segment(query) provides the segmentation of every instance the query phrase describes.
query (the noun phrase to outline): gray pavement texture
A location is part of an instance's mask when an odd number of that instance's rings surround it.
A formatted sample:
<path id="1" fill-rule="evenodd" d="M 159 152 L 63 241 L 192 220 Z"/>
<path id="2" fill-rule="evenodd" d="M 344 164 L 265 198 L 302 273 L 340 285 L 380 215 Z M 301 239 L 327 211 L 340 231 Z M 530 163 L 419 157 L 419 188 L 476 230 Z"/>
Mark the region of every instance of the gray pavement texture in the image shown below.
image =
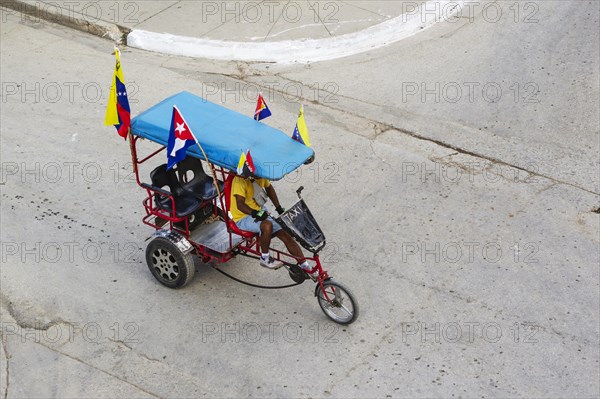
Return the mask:
<path id="1" fill-rule="evenodd" d="M 596 2 L 545 1 L 525 10 L 523 3 L 516 23 L 508 2 L 498 2 L 508 17 L 493 23 L 478 17 L 440 25 L 404 41 L 361 55 L 315 64 L 287 66 L 225 62 L 169 56 L 123 48 L 122 57 L 133 116 L 178 90 L 188 90 L 247 114 L 253 113 L 257 86 L 264 92 L 274 116 L 264 122 L 290 133 L 302 101 L 318 161 L 275 184 L 283 204 L 292 204 L 297 186 L 305 185 L 304 196 L 329 239 L 323 258 L 332 275 L 352 289 L 362 305 L 360 318 L 348 328 L 334 325 L 321 313 L 308 283 L 285 291 L 262 291 L 234 283 L 198 261 L 195 279 L 182 290 L 168 290 L 153 280 L 144 261 L 145 240 L 152 233 L 141 223 L 143 194 L 132 178 L 128 144 L 118 138 L 113 128 L 102 126 L 113 62 L 111 41 L 5 11 L 0 32 L 2 97 L 0 113 L 0 238 L 2 263 L 0 269 L 0 395 L 10 397 L 599 397 L 600 224 L 599 177 L 599 10 Z M 267 284 L 288 284 L 288 274 L 261 269 L 255 261 L 237 258 L 222 267 L 238 277 Z M 465 84 L 479 84 L 470 100 Z M 463 99 L 454 102 L 456 85 L 463 89 Z M 500 99 L 493 96 L 497 84 L 503 90 Z M 524 23 L 525 16 L 535 17 L 536 23 Z"/>
<path id="2" fill-rule="evenodd" d="M 326 38 L 362 30 L 407 12 L 414 12 L 424 1 L 381 1 L 377 0 L 359 1 L 286 0 L 282 1 L 221 1 L 205 0 L 153 1 L 103 0 L 87 2 L 36 0 L 3 0 L 3 5 L 15 11 L 28 14 L 28 19 L 43 19 L 61 23 L 102 36 L 102 28 L 111 31 L 119 30 L 125 34 L 131 30 L 136 29 L 212 39 L 234 41 L 270 41 Z"/>

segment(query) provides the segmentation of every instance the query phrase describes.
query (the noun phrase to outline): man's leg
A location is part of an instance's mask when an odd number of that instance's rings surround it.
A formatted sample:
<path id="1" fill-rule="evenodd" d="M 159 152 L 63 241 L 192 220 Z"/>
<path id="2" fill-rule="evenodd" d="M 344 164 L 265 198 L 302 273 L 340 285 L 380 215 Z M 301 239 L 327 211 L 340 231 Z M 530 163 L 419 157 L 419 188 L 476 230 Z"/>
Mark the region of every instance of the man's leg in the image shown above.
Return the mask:
<path id="1" fill-rule="evenodd" d="M 261 222 L 255 221 L 251 216 L 247 216 L 236 222 L 237 227 L 244 231 L 254 232 L 260 234 L 260 245 L 261 253 L 260 262 L 261 266 L 271 269 L 276 269 L 282 266 L 282 262 L 271 258 L 269 249 L 274 229 L 273 222 L 267 219 Z"/>
<path id="2" fill-rule="evenodd" d="M 269 253 L 270 246 L 273 227 L 272 223 L 268 220 L 263 220 L 260 226 L 261 232 L 260 236 L 261 250 L 263 254 Z"/>
<path id="3" fill-rule="evenodd" d="M 304 258 L 303 252 L 298 244 L 286 231 L 281 230 L 274 234 L 274 235 L 282 241 L 290 253 L 298 259 L 300 264 L 303 262 Z"/>
<path id="4" fill-rule="evenodd" d="M 307 260 L 306 260 L 300 247 L 293 237 L 283 230 L 280 230 L 273 234 L 273 235 L 278 238 L 284 243 L 290 254 L 296 257 L 298 261 L 298 266 L 310 275 L 315 281 L 318 276 L 318 271 L 312 272 L 313 268 L 309 264 Z"/>

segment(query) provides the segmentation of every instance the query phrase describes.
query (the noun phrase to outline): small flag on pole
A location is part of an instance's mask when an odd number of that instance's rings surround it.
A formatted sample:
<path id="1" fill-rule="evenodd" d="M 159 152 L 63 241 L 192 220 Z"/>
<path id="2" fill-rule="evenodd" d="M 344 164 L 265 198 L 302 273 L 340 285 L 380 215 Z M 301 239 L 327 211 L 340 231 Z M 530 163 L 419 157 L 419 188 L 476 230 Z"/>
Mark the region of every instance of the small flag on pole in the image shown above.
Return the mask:
<path id="1" fill-rule="evenodd" d="M 173 109 L 170 132 L 167 147 L 167 171 L 185 158 L 187 154 L 187 148 L 196 143 L 202 154 L 205 160 L 209 160 L 203 148 L 187 123 L 176 105 L 174 105 Z M 211 169 L 214 186 L 219 197 L 221 194 L 214 168 L 212 166 Z"/>
<path id="2" fill-rule="evenodd" d="M 245 153 L 242 151 L 238 164 L 236 172 L 238 175 L 242 175 L 243 174 L 243 170 L 246 160 Z"/>
<path id="3" fill-rule="evenodd" d="M 254 174 L 256 171 L 256 169 L 251 155 L 250 150 L 248 150 L 246 156 L 246 165 L 250 173 Z"/>
<path id="4" fill-rule="evenodd" d="M 255 120 L 259 121 L 268 117 L 272 115 L 262 95 L 262 93 L 259 93 L 257 101 L 257 104 L 255 112 L 254 117 Z"/>
<path id="5" fill-rule="evenodd" d="M 172 118 L 170 131 L 167 148 L 167 169 L 170 169 L 186 157 L 187 148 L 195 143 L 196 141 L 195 137 L 176 106 L 173 106 Z"/>
<path id="6" fill-rule="evenodd" d="M 117 128 L 118 135 L 126 139 L 130 128 L 130 108 L 125 85 L 124 76 L 121 66 L 120 57 L 120 52 L 116 47 L 115 49 L 116 65 L 110 90 L 108 103 L 105 116 L 105 126 L 113 125 Z"/>
<path id="7" fill-rule="evenodd" d="M 247 153 L 242 152 L 239 160 L 237 169 L 236 171 L 238 175 L 243 176 L 248 176 L 255 173 L 256 169 L 251 156 L 250 150 L 248 150 Z"/>
<path id="8" fill-rule="evenodd" d="M 307 146 L 307 147 L 311 147 L 311 144 L 308 131 L 305 120 L 303 106 L 301 106 L 296 126 L 293 133 L 292 138 L 297 141 Z"/>

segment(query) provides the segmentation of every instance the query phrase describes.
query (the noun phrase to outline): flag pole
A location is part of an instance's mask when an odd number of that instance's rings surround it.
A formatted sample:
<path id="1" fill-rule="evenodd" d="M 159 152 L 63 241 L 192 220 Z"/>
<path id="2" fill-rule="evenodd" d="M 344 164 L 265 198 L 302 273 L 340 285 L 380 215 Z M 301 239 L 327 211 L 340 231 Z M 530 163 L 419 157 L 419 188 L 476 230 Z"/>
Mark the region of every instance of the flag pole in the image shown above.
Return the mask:
<path id="1" fill-rule="evenodd" d="M 213 183 L 216 189 L 219 196 L 220 197 L 221 196 L 221 192 L 218 186 L 218 182 L 214 168 L 211 163 L 208 159 L 206 154 L 203 148 L 193 133 L 190 131 L 197 145 L 200 149 L 203 155 L 205 160 L 210 164 L 210 167 L 213 178 Z"/>
<path id="2" fill-rule="evenodd" d="M 221 192 L 218 186 L 218 182 L 214 168 L 208 158 L 203 148 L 200 144 L 190 127 L 190 129 L 189 130 L 195 142 L 201 151 L 205 160 L 210 164 L 210 167 L 213 178 L 213 183 L 217 191 L 219 198 L 221 197 Z M 188 127 L 190 126 L 185 120 L 182 113 L 178 110 L 178 108 L 174 105 L 175 109 L 176 108 L 184 122 Z"/>
<path id="3" fill-rule="evenodd" d="M 259 90 L 257 98 L 257 102 L 261 100 L 260 99 L 262 95 L 262 94 Z M 256 110 L 255 113 L 253 117 L 254 120 L 259 121 L 258 119 L 258 115 L 256 114 Z"/>

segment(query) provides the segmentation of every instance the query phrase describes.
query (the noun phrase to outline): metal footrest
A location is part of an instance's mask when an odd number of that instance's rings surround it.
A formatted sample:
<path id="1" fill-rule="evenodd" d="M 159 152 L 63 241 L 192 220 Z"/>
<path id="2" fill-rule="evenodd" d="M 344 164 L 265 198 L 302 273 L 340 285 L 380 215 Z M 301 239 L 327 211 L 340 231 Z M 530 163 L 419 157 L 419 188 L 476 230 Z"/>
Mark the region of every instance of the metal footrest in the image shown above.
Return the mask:
<path id="1" fill-rule="evenodd" d="M 204 224 L 195 229 L 190 235 L 190 240 L 196 243 L 206 247 L 221 254 L 229 252 L 231 250 L 229 240 L 229 234 L 226 225 L 223 221 L 219 220 L 209 224 Z M 232 247 L 235 247 L 240 244 L 244 239 L 240 236 L 232 233 Z"/>

